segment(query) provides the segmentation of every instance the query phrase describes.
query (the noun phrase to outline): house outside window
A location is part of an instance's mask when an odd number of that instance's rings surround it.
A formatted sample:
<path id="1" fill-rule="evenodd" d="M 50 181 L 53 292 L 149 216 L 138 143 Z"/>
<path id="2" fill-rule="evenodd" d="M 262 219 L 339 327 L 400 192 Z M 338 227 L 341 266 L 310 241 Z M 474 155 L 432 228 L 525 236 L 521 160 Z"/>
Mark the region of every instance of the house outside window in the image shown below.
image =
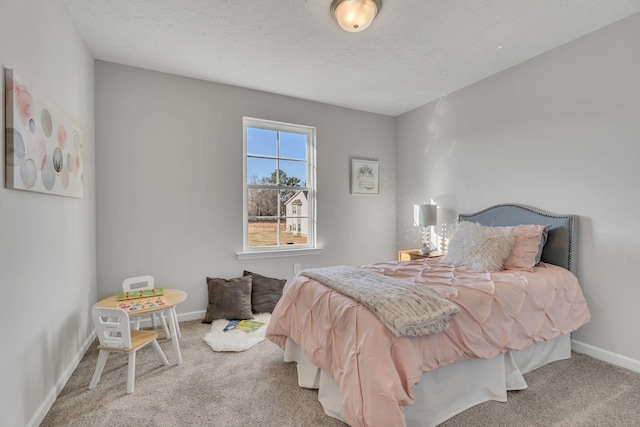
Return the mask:
<path id="1" fill-rule="evenodd" d="M 303 191 L 299 191 L 285 202 L 286 218 L 286 228 L 298 236 L 304 236 L 309 234 L 308 225 L 308 221 L 304 221 L 308 216 L 308 205 L 307 192 Z"/>
<path id="2" fill-rule="evenodd" d="M 307 126 L 244 117 L 243 121 L 244 135 L 244 240 L 243 250 L 245 253 L 260 252 L 289 251 L 293 249 L 310 249 L 316 247 L 315 232 L 315 169 L 315 128 Z"/>

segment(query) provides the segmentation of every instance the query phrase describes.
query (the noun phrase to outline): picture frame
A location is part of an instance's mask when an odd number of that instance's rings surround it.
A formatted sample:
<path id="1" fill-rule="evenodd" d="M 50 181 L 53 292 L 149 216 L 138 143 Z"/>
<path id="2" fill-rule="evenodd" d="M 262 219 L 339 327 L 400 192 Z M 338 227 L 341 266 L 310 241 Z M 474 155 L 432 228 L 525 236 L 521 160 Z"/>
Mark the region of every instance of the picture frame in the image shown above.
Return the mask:
<path id="1" fill-rule="evenodd" d="M 380 162 L 370 160 L 352 159 L 351 164 L 351 194 L 380 195 Z"/>

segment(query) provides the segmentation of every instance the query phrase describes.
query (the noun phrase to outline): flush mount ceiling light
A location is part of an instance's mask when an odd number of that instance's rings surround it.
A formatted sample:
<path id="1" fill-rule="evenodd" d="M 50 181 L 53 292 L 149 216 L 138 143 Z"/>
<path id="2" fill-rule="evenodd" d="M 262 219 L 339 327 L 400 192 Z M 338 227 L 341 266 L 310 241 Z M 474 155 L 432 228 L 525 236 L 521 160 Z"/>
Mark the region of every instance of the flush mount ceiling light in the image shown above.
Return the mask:
<path id="1" fill-rule="evenodd" d="M 349 32 L 359 32 L 365 30 L 371 23 L 381 8 L 381 0 L 333 0 L 331 7 L 331 12 L 335 17 L 341 28 Z"/>

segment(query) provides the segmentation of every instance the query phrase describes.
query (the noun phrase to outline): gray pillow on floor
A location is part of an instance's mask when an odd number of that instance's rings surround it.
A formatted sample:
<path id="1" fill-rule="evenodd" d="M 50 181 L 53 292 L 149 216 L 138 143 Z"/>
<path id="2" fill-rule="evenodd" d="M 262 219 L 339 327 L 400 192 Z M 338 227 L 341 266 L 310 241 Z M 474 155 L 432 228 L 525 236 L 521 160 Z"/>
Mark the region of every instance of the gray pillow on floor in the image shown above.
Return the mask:
<path id="1" fill-rule="evenodd" d="M 253 319 L 253 314 L 251 309 L 252 279 L 250 275 L 237 278 L 229 279 L 207 277 L 208 293 L 209 300 L 205 316 L 203 323 L 210 323 L 214 320 L 221 319 L 238 319 L 242 320 L 247 319 Z"/>
<path id="2" fill-rule="evenodd" d="M 244 270 L 243 277 L 253 277 L 252 283 L 251 300 L 253 314 L 254 313 L 270 313 L 272 312 L 283 293 L 283 288 L 286 282 L 286 279 L 271 278 Z"/>

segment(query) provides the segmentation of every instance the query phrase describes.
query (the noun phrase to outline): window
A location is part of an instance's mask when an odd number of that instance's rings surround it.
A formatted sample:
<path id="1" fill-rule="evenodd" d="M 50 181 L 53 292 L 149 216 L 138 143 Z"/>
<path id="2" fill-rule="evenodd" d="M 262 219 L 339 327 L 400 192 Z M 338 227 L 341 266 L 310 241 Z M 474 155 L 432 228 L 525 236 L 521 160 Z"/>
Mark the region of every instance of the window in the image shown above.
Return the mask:
<path id="1" fill-rule="evenodd" d="M 244 117 L 243 121 L 244 135 L 244 253 L 288 251 L 298 249 L 315 249 L 315 128 L 307 126 L 284 123 Z"/>

